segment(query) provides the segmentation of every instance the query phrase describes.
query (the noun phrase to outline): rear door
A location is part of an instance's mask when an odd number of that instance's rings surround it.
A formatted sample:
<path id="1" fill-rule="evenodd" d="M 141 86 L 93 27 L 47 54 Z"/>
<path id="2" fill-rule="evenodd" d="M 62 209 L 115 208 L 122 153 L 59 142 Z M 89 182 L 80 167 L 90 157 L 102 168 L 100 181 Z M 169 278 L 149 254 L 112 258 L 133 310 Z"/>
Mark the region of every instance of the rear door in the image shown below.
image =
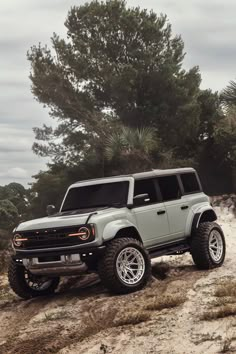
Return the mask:
<path id="1" fill-rule="evenodd" d="M 137 206 L 132 209 L 135 216 L 138 227 L 139 232 L 143 240 L 145 247 L 150 247 L 164 242 L 169 233 L 169 228 L 168 219 L 164 203 L 160 201 L 160 195 L 158 195 L 158 191 L 155 178 L 147 178 L 149 179 L 136 180 L 134 190 L 134 196 L 141 194 L 148 194 L 150 199 L 142 204 L 144 205 Z"/>
<path id="2" fill-rule="evenodd" d="M 188 215 L 190 210 L 188 202 L 182 200 L 182 192 L 178 177 L 175 175 L 170 175 L 168 176 L 162 176 L 157 178 L 160 190 L 165 207 L 167 212 L 169 224 L 170 231 L 169 240 L 167 241 L 173 241 L 184 238 L 185 234 L 185 229 Z"/>

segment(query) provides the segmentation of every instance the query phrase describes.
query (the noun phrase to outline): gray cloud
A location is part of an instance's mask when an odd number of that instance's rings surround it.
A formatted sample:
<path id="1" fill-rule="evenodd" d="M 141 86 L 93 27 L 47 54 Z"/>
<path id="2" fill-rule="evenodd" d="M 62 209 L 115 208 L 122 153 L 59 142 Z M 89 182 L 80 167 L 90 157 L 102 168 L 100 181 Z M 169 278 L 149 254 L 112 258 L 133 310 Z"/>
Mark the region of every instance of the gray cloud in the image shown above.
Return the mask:
<path id="1" fill-rule="evenodd" d="M 49 118 L 48 113 L 39 103 L 35 101 L 30 91 L 30 82 L 28 78 L 30 68 L 26 58 L 26 52 L 31 46 L 40 42 L 44 44 L 50 44 L 50 38 L 53 32 L 65 37 L 64 21 L 71 6 L 81 4 L 85 2 L 80 0 L 55 0 L 51 1 L 45 0 L 1 0 L 0 9 L 0 104 L 0 186 L 14 180 L 26 184 L 31 181 L 31 176 L 35 174 L 41 169 L 45 168 L 46 159 L 39 158 L 32 153 L 31 148 L 34 138 L 32 127 L 40 126 L 44 123 L 50 125 L 55 123 Z M 144 7 L 151 9 L 158 13 L 166 13 L 173 28 L 173 34 L 181 34 L 184 41 L 187 54 L 184 63 L 186 69 L 199 64 L 202 77 L 202 87 L 220 90 L 227 85 L 228 81 L 236 77 L 235 67 L 236 53 L 236 23 L 235 19 L 236 7 L 236 0 L 198 0 L 194 1 L 184 0 L 148 0 L 144 2 L 140 0 L 127 0 L 128 5 Z"/>
<path id="2" fill-rule="evenodd" d="M 184 61 L 185 66 L 189 68 L 195 65 L 199 65 L 202 76 L 202 88 L 211 88 L 214 90 L 220 90 L 226 86 L 228 81 L 236 77 L 235 63 L 236 55 L 236 38 L 235 34 L 236 30 L 236 23 L 234 15 L 236 11 L 236 2 L 233 0 L 227 0 L 223 2 L 220 0 L 198 0 L 194 1 L 182 0 L 177 1 L 173 0 L 145 0 L 145 8 L 153 8 L 156 13 L 166 13 L 173 28 L 174 34 L 181 34 L 184 41 L 187 54 Z M 139 0 L 130 0 L 127 2 L 133 6 L 138 5 L 143 6 L 143 2 Z"/>
<path id="3" fill-rule="evenodd" d="M 26 170 L 20 167 L 15 167 L 10 169 L 5 172 L 0 172 L 0 178 L 8 178 L 12 179 L 13 178 L 22 179 L 26 179 L 28 176 L 28 174 Z"/>

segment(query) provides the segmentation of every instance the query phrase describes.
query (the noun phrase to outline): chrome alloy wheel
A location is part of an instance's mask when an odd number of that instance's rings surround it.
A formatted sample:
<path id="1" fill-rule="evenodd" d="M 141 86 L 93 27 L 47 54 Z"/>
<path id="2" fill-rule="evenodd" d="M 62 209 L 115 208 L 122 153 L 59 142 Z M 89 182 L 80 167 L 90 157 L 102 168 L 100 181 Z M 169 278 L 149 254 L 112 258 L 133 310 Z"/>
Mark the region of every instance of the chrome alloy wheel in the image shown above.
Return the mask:
<path id="1" fill-rule="evenodd" d="M 221 259 L 223 254 L 224 248 L 224 246 L 221 234 L 219 231 L 213 229 L 210 234 L 209 239 L 209 248 L 210 254 L 214 262 L 220 262 Z"/>
<path id="2" fill-rule="evenodd" d="M 127 247 L 122 250 L 119 254 L 116 261 L 116 267 L 118 275 L 122 282 L 128 285 L 134 285 L 138 283 L 142 278 L 144 274 L 145 270 L 145 261 L 143 256 L 141 252 L 135 248 L 133 247 Z"/>

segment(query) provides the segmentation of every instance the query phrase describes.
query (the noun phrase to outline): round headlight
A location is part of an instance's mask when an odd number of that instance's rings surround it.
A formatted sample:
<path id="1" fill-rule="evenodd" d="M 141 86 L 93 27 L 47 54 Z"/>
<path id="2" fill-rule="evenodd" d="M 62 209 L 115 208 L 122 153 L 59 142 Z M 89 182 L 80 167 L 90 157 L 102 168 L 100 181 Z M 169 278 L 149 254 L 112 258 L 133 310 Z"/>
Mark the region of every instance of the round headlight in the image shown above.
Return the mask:
<path id="1" fill-rule="evenodd" d="M 19 234 L 15 234 L 13 238 L 13 242 L 14 246 L 18 247 L 22 246 L 22 242 L 23 240 L 21 235 Z"/>
<path id="2" fill-rule="evenodd" d="M 79 237 L 82 241 L 86 241 L 90 236 L 90 230 L 86 227 L 81 227 L 79 230 L 78 237 L 79 235 Z"/>

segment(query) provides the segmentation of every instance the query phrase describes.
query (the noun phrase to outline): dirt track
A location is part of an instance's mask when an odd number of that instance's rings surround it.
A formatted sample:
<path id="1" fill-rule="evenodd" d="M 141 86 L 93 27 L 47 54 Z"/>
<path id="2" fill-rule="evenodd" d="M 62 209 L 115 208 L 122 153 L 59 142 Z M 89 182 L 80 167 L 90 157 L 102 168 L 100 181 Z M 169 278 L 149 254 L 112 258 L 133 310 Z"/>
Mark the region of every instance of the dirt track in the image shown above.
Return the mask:
<path id="1" fill-rule="evenodd" d="M 59 293 L 53 297 L 21 301 L 8 291 L 6 277 L 0 277 L 0 353 L 44 354 L 49 353 L 89 353 L 93 354 L 104 353 L 131 353 L 140 354 L 149 353 L 174 354 L 209 353 L 215 354 L 227 349 L 236 354 L 236 316 L 229 316 L 214 320 L 203 320 L 202 316 L 209 311 L 215 313 L 227 303 L 236 311 L 236 296 L 222 297 L 222 305 L 214 294 L 217 288 L 226 288 L 236 281 L 236 220 L 226 212 L 222 212 L 220 222 L 225 232 L 227 244 L 227 257 L 223 267 L 207 272 L 199 271 L 194 267 L 189 254 L 177 257 L 165 257 L 155 260 L 159 265 L 154 265 L 152 280 L 147 288 L 137 293 L 123 296 L 112 296 L 107 293 L 95 276 L 91 275 L 90 279 L 72 279 L 64 282 Z"/>

